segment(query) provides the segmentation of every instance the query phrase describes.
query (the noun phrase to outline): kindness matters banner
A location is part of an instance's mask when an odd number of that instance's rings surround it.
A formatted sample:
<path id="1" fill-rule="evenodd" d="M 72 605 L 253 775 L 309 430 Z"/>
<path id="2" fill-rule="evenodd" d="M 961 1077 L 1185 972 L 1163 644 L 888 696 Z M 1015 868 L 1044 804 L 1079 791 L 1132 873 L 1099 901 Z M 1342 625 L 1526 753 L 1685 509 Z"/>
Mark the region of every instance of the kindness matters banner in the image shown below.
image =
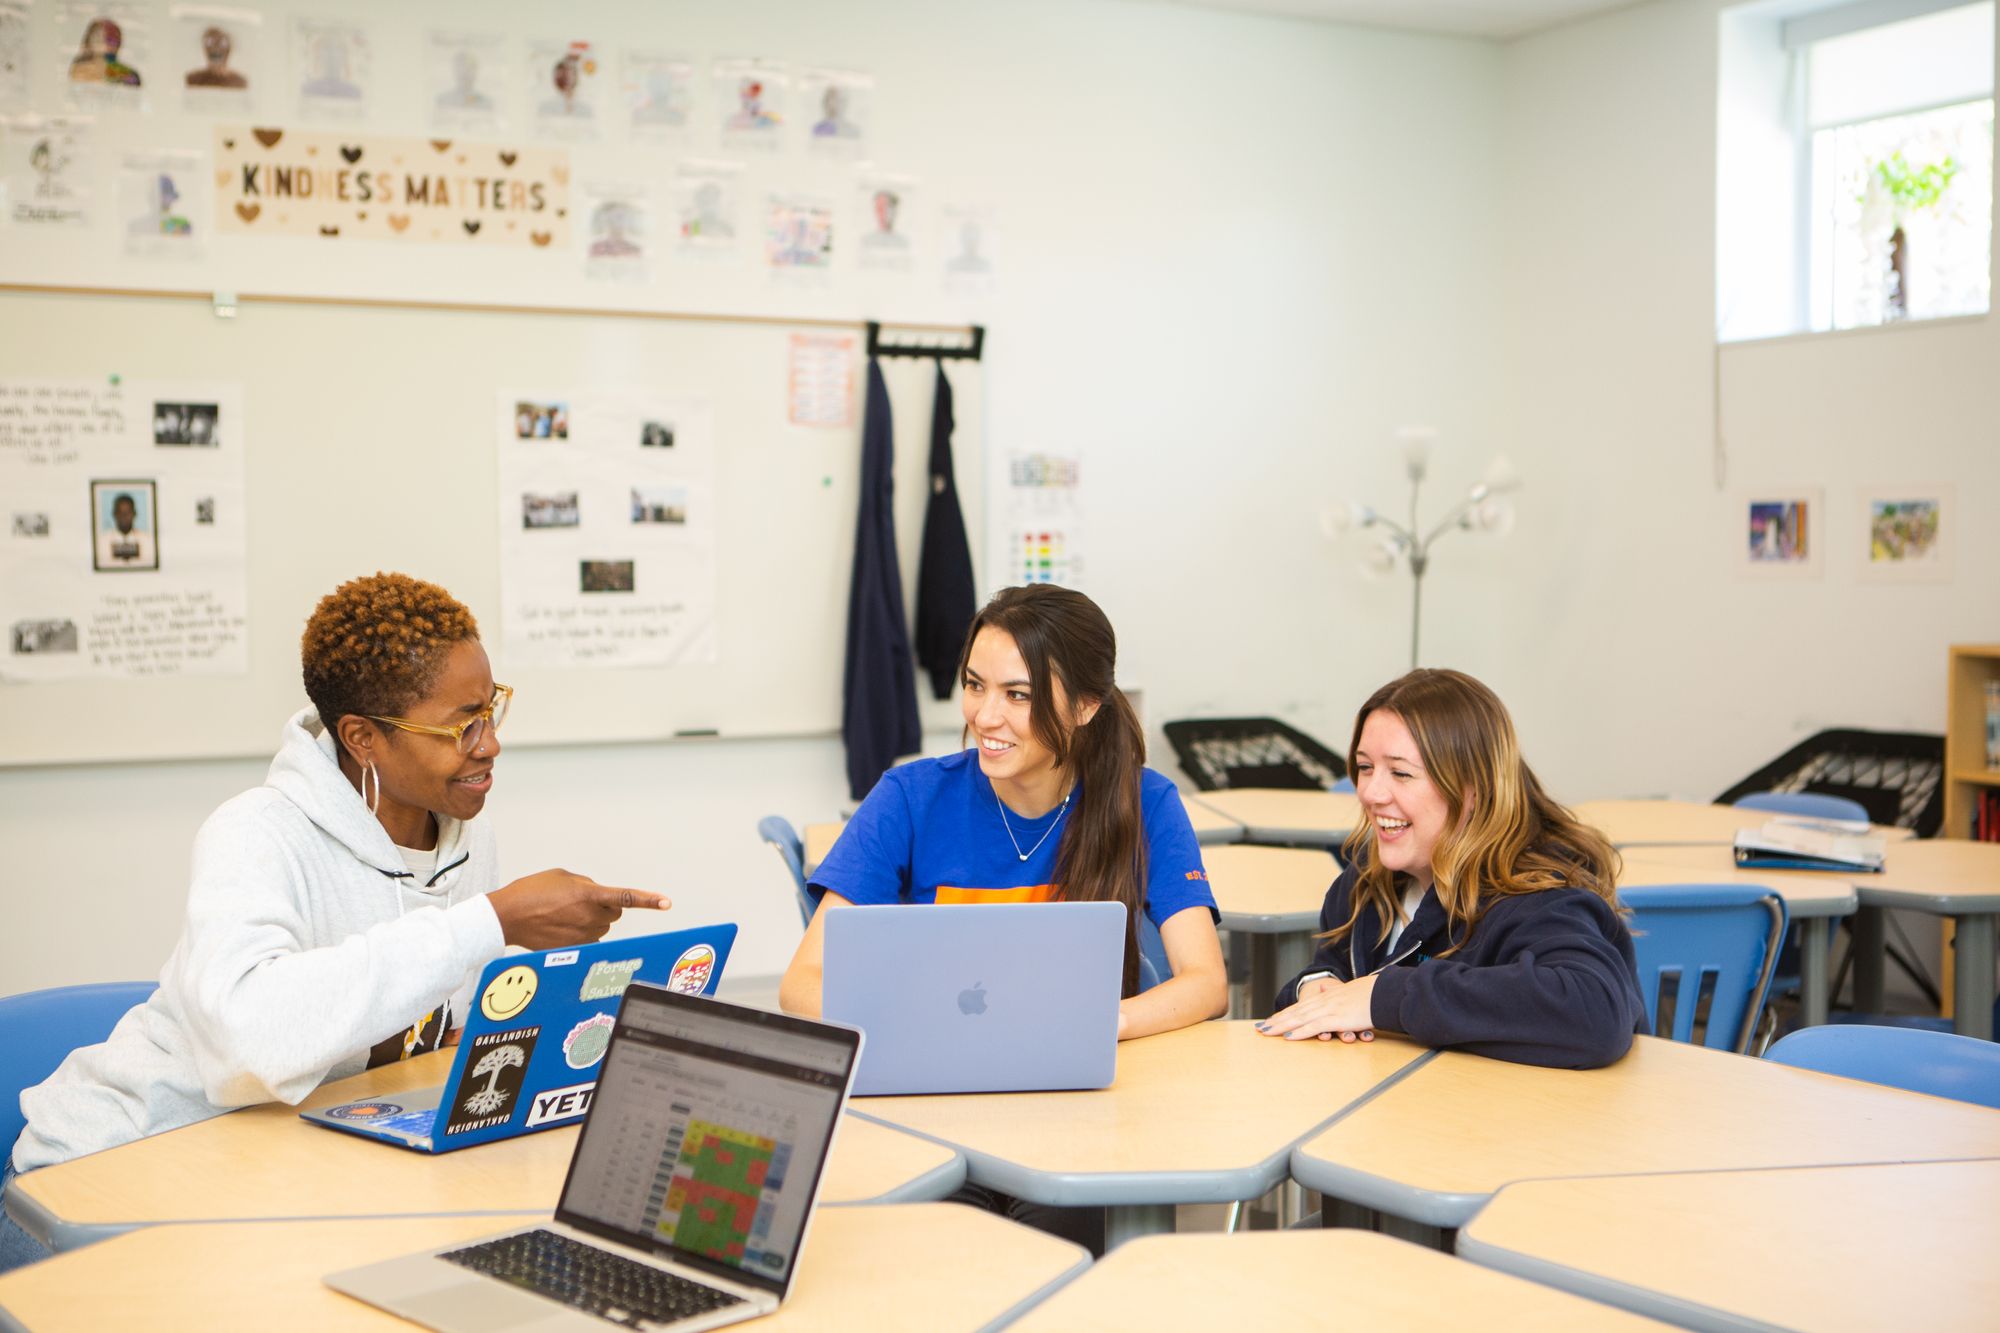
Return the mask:
<path id="1" fill-rule="evenodd" d="M 512 148 L 455 141 L 277 129 L 220 127 L 216 135 L 216 228 L 223 234 L 444 241 L 564 248 L 569 241 L 569 164 L 565 150 L 544 147 Z"/>

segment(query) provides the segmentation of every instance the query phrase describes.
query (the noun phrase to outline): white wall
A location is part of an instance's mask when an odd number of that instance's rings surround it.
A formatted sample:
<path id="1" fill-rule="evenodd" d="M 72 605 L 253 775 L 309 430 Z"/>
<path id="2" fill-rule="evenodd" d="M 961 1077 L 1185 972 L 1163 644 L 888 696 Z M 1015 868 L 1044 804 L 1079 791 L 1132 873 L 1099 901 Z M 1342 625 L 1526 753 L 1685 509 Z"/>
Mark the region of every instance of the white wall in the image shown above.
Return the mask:
<path id="1" fill-rule="evenodd" d="M 1459 447 L 1436 460 L 1440 487 L 1468 484 L 1501 434 L 1500 198 L 1502 50 L 1484 43 L 1349 29 L 1118 0 L 1024 0 L 1001 8 L 967 2 L 655 6 L 631 0 L 593 7 L 594 39 L 857 65 L 877 76 L 884 168 L 915 171 L 937 195 L 985 200 L 1000 218 L 1000 280 L 991 304 L 985 440 L 991 482 L 1010 448 L 1054 446 L 1084 450 L 1094 592 L 1122 631 L 1122 678 L 1145 688 L 1150 720 L 1219 711 L 1278 712 L 1337 739 L 1360 696 L 1404 665 L 1407 587 L 1360 582 L 1317 536 L 1311 516 L 1328 493 L 1400 497 L 1400 473 L 1380 444 L 1400 421 L 1431 420 Z M 799 930 L 779 866 L 753 835 L 756 817 L 778 811 L 799 823 L 834 816 L 846 797 L 839 742 L 808 739 L 509 750 L 491 806 L 508 875 L 559 862 L 609 881 L 665 888 L 687 921 L 737 918 L 745 926 L 733 975 L 781 970 Z M 11 927 L 0 936 L 0 991 L 154 973 L 178 926 L 188 845 L 206 811 L 262 774 L 262 760 L 0 771 L 0 892 Z M 1441 560 L 1432 624 L 1453 659 L 1514 623 L 1515 581 L 1538 575 L 1531 547 L 1467 548 Z M 242 290 L 306 290 L 315 282 L 417 295 L 473 280 L 460 257 L 377 250 L 383 269 L 328 275 L 255 254 L 215 275 Z M 692 282 L 645 295 L 653 303 L 859 315 L 863 292 L 742 293 Z M 430 6 L 422 20 L 381 2 L 367 8 L 410 41 L 430 24 L 545 32 L 543 6 Z M 525 264 L 504 299 L 553 302 L 571 289 Z M 889 317 L 928 318 L 950 309 L 914 292 L 885 303 Z M 36 261 L 40 280 L 80 280 L 77 255 Z M 122 283 L 187 281 L 117 269 Z M 158 143 L 159 123 L 130 132 Z"/>

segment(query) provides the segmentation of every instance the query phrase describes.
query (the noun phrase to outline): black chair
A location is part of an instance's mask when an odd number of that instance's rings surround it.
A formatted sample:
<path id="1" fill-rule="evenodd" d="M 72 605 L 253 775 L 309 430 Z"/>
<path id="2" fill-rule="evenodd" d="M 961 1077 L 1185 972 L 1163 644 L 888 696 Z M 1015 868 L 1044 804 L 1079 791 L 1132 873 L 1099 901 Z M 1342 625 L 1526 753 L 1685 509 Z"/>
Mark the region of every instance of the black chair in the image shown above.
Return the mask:
<path id="1" fill-rule="evenodd" d="M 1845 798 L 1861 804 L 1874 824 L 1912 829 L 1918 837 L 1934 837 L 1943 824 L 1944 741 L 1942 735 L 1833 729 L 1818 732 L 1719 795 L 1716 802 L 1729 805 L 1752 793 L 1815 793 Z M 1887 955 L 1932 1004 L 1939 1003 L 1938 987 L 1915 957 L 1915 950 L 1892 915 L 1888 925 L 1901 939 L 1887 944 Z M 1781 976 L 1797 976 L 1796 931 L 1778 965 Z M 1836 970 L 1832 989 L 1836 997 L 1845 983 L 1852 960 L 1851 949 Z"/>
<path id="2" fill-rule="evenodd" d="M 1809 792 L 1844 797 L 1860 803 L 1876 824 L 1913 829 L 1918 837 L 1933 837 L 1942 826 L 1944 743 L 1941 735 L 1838 729 L 1818 732 L 1716 797 L 1718 804 L 1733 804 L 1739 797 L 1758 792 Z"/>
<path id="3" fill-rule="evenodd" d="M 1191 719 L 1165 723 L 1164 730 L 1182 768 L 1201 790 L 1253 787 L 1326 790 L 1348 775 L 1345 759 L 1312 737 L 1274 718 L 1259 718 Z"/>

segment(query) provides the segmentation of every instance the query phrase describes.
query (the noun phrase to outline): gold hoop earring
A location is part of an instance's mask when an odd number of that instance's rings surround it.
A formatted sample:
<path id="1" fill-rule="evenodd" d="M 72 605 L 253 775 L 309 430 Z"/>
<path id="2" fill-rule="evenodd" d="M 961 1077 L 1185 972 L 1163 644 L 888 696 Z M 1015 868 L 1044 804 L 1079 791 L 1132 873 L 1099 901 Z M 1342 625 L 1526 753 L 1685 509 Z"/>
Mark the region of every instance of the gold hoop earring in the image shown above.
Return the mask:
<path id="1" fill-rule="evenodd" d="M 362 798 L 372 814 L 378 813 L 381 796 L 381 781 L 375 765 L 371 761 L 364 766 L 361 777 L 360 790 Z M 374 784 L 374 793 L 371 799 L 368 790 L 369 781 L 372 777 Z"/>

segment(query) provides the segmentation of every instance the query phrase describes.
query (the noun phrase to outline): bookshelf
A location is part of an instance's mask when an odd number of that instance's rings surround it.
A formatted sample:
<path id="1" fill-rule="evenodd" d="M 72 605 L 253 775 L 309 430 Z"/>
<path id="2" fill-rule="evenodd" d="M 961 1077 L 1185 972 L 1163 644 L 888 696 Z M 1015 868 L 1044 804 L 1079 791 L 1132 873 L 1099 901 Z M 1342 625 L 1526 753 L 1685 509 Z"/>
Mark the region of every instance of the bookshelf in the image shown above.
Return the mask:
<path id="1" fill-rule="evenodd" d="M 2000 644 L 1960 645 L 1950 647 L 1945 737 L 1944 812 L 1940 837 L 1971 838 L 1974 814 L 1982 793 L 2000 790 L 2000 770 L 1985 766 L 1985 685 L 1989 680 L 2000 680 Z M 1943 922 L 1945 934 L 1942 969 L 1943 1016 L 1952 1017 L 1954 957 L 1951 936 L 1952 922 Z"/>

